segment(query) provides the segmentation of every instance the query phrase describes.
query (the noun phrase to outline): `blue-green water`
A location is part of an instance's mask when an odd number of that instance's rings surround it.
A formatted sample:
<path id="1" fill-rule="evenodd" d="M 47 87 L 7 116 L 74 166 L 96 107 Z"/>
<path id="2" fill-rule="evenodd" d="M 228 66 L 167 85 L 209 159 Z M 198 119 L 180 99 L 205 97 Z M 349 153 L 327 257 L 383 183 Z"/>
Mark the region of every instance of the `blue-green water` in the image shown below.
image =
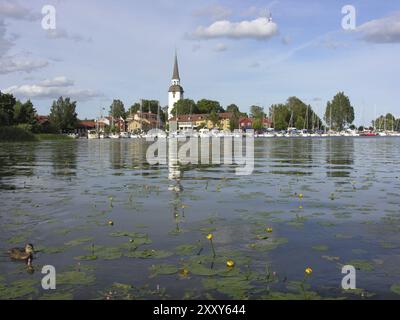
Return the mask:
<path id="1" fill-rule="evenodd" d="M 326 139 L 256 139 L 255 170 L 251 176 L 235 176 L 235 166 L 196 166 L 172 168 L 167 165 L 151 166 L 145 162 L 146 143 L 139 140 L 87 140 L 10 144 L 0 144 L 0 299 L 54 298 L 65 299 L 208 299 L 217 298 L 240 299 L 313 299 L 324 298 L 367 299 L 398 298 L 396 284 L 400 284 L 400 181 L 400 138 L 334 138 Z M 35 272 L 28 273 L 25 264 L 11 261 L 6 250 L 32 242 L 37 250 L 33 263 Z M 342 265 L 353 264 L 357 269 L 357 291 L 345 292 L 341 289 Z M 57 290 L 46 291 L 41 288 L 41 267 L 45 265 L 53 265 L 57 271 Z M 214 259 L 210 241 L 205 238 L 210 232 L 213 236 Z M 227 259 L 236 262 L 233 270 L 226 267 Z M 312 276 L 304 277 L 306 267 L 313 268 Z"/>

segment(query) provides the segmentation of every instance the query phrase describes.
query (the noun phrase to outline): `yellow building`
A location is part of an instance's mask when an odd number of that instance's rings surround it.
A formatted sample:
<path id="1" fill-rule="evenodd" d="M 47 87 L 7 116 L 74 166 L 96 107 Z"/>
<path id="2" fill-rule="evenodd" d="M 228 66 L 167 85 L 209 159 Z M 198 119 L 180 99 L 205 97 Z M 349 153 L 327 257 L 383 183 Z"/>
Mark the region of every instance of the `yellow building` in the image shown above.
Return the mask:
<path id="1" fill-rule="evenodd" d="M 180 130 L 191 129 L 196 129 L 205 128 L 210 129 L 230 130 L 230 120 L 234 114 L 230 113 L 218 113 L 219 120 L 217 125 L 214 125 L 210 119 L 209 121 L 209 114 L 202 114 L 182 115 L 177 117 L 179 118 L 174 117 L 169 121 L 178 121 L 178 127 Z"/>
<path id="2" fill-rule="evenodd" d="M 134 114 L 129 116 L 127 120 L 128 124 L 128 131 L 131 132 L 144 131 L 148 131 L 152 129 L 160 128 L 161 126 L 160 122 L 157 118 L 157 114 L 149 113 L 142 113 L 138 112 Z"/>

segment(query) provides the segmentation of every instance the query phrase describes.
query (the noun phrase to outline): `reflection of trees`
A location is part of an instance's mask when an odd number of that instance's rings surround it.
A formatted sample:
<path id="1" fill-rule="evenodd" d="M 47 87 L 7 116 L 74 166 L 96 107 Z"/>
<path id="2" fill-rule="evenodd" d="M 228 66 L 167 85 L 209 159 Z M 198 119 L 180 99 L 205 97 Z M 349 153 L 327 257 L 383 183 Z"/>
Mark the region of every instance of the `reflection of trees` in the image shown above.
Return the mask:
<path id="1" fill-rule="evenodd" d="M 331 137 L 330 139 L 326 140 L 326 153 L 327 173 L 327 177 L 349 177 L 353 169 L 354 159 L 354 138 L 346 139 L 340 138 L 336 139 Z"/>
<path id="2" fill-rule="evenodd" d="M 55 142 L 50 145 L 51 151 L 51 156 L 53 171 L 53 176 L 75 176 L 77 167 L 76 160 L 77 162 L 77 153 L 78 145 L 77 141 L 64 141 L 60 142 Z"/>
<path id="3" fill-rule="evenodd" d="M 110 140 L 110 164 L 112 169 L 121 169 L 125 167 L 126 143 L 124 143 L 125 141 L 119 139 L 117 140 Z"/>
<path id="4" fill-rule="evenodd" d="M 38 145 L 35 143 L 18 144 L 14 143 L 6 143 L 1 145 L 0 150 L 0 189 L 15 189 L 16 186 L 7 184 L 3 179 L 10 177 L 18 177 L 22 176 L 29 177 L 34 175 L 34 170 L 36 162 L 36 155 L 35 153 Z"/>
<path id="5" fill-rule="evenodd" d="M 311 175 L 312 171 L 306 169 L 311 169 L 313 166 L 313 157 L 315 150 L 316 144 L 318 144 L 317 140 L 313 139 L 296 139 L 263 139 L 255 141 L 255 157 L 256 161 L 263 159 L 272 159 L 273 163 L 269 165 L 274 169 L 271 173 L 293 175 Z"/>

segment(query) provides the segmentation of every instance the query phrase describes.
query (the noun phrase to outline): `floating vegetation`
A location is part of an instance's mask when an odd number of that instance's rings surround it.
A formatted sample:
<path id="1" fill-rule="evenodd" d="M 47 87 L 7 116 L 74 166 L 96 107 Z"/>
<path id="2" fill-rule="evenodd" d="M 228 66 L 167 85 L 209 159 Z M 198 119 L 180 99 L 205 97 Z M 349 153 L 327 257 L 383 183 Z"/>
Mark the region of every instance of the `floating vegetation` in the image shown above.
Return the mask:
<path id="1" fill-rule="evenodd" d="M 22 280 L 18 280 L 13 282 L 9 285 L 4 286 L 0 285 L 0 300 L 11 300 L 30 297 L 38 293 L 38 288 L 37 290 L 38 283 L 35 279 L 24 279 Z"/>
<path id="2" fill-rule="evenodd" d="M 196 254 L 198 253 L 200 249 L 200 245 L 181 245 L 175 248 L 176 255 L 177 254 L 183 256 L 187 256 L 191 255 Z"/>
<path id="3" fill-rule="evenodd" d="M 40 297 L 39 296 L 39 300 L 51 300 L 62 301 L 73 300 L 74 297 L 72 293 L 67 292 L 63 293 L 55 292 L 56 293 L 51 293 L 45 294 Z"/>
<path id="4" fill-rule="evenodd" d="M 391 292 L 396 293 L 394 294 L 400 295 L 400 284 L 393 284 L 390 288 Z"/>
<path id="5" fill-rule="evenodd" d="M 95 260 L 99 259 L 106 260 L 115 260 L 120 258 L 124 255 L 123 254 L 122 248 L 118 247 L 116 247 L 96 246 L 92 245 L 92 246 L 85 247 L 84 249 L 88 251 L 91 251 L 91 254 L 89 255 L 80 256 L 75 258 L 77 260 Z"/>
<path id="6" fill-rule="evenodd" d="M 171 252 L 160 250 L 155 250 L 147 249 L 145 250 L 138 250 L 129 252 L 124 254 L 124 256 L 130 258 L 149 259 L 160 259 L 169 257 L 173 255 Z"/>
<path id="7" fill-rule="evenodd" d="M 149 270 L 150 270 L 150 277 L 155 277 L 161 275 L 172 275 L 177 274 L 179 270 L 178 269 L 176 266 L 167 264 L 161 264 L 159 265 L 152 265 Z"/>
<path id="8" fill-rule="evenodd" d="M 268 239 L 268 240 L 256 243 L 253 243 L 249 245 L 250 248 L 259 251 L 269 251 L 274 250 L 280 246 L 288 243 L 290 241 L 286 238 L 276 238 L 272 239 Z"/>
<path id="9" fill-rule="evenodd" d="M 328 251 L 329 247 L 325 245 L 316 245 L 318 246 L 313 246 L 312 249 L 316 251 Z"/>
<path id="10" fill-rule="evenodd" d="M 103 292 L 100 292 L 101 296 L 101 299 L 110 300 L 138 300 L 152 298 L 162 300 L 168 298 L 165 288 L 158 287 L 154 289 L 150 289 L 148 285 L 138 286 L 134 286 L 129 284 L 119 283 L 115 282 L 111 287 L 107 289 Z"/>
<path id="11" fill-rule="evenodd" d="M 66 242 L 65 245 L 69 247 L 78 246 L 86 243 L 89 242 L 93 241 L 93 238 L 89 237 L 82 237 L 84 238 L 79 238 Z"/>
<path id="12" fill-rule="evenodd" d="M 295 293 L 275 292 L 271 292 L 267 295 L 265 295 L 261 298 L 264 300 L 316 300 L 323 300 L 323 298 L 315 292 L 311 291 L 304 291 L 306 292 L 299 293 Z"/>
<path id="13" fill-rule="evenodd" d="M 115 232 L 110 234 L 111 237 L 122 237 L 129 238 L 129 242 L 137 246 L 148 244 L 151 244 L 152 242 L 148 235 L 148 234 L 141 233 L 135 232 Z"/>
<path id="14" fill-rule="evenodd" d="M 23 234 L 17 235 L 16 235 L 12 237 L 7 240 L 7 243 L 16 245 L 15 244 L 27 243 L 30 241 L 28 240 L 32 233 L 33 232 L 28 231 Z"/>
<path id="15" fill-rule="evenodd" d="M 346 294 L 358 296 L 362 298 L 371 298 L 375 296 L 376 294 L 372 292 L 366 291 L 367 290 L 357 288 L 357 289 L 342 290 L 344 291 L 342 292 Z"/>
<path id="16" fill-rule="evenodd" d="M 374 264 L 368 261 L 364 260 L 352 260 L 347 263 L 346 264 L 346 265 L 350 265 L 355 267 L 357 270 L 369 272 L 374 271 Z"/>
<path id="17" fill-rule="evenodd" d="M 203 285 L 206 290 L 215 290 L 227 296 L 232 299 L 239 300 L 244 300 L 249 298 L 249 291 L 255 287 L 251 283 L 251 282 L 246 275 L 217 279 L 206 279 L 202 281 Z"/>
<path id="18" fill-rule="evenodd" d="M 95 283 L 96 279 L 94 275 L 86 273 L 87 272 L 81 271 L 68 271 L 61 273 L 57 274 L 57 285 L 81 286 L 85 286 L 92 285 Z"/>

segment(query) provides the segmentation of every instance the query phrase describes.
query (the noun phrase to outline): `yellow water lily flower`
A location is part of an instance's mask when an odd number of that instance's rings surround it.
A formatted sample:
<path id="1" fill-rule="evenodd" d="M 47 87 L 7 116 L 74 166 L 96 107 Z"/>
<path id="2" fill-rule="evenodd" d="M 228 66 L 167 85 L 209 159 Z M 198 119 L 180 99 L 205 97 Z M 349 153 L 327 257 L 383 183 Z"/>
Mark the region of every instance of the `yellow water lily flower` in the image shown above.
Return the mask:
<path id="1" fill-rule="evenodd" d="M 266 229 L 267 234 L 268 233 L 272 233 L 273 232 L 273 228 L 270 227 Z"/>
<path id="2" fill-rule="evenodd" d="M 189 270 L 185 268 L 183 270 L 182 268 L 179 272 L 179 274 L 183 277 L 187 277 L 189 274 Z"/>
<path id="3" fill-rule="evenodd" d="M 207 237 L 207 239 L 211 241 L 213 239 L 213 235 L 212 234 L 208 234 Z"/>
<path id="4" fill-rule="evenodd" d="M 114 224 L 114 222 L 110 220 L 109 222 L 108 220 L 108 224 L 111 226 L 115 225 Z"/>
<path id="5" fill-rule="evenodd" d="M 300 210 L 303 209 L 303 206 L 299 205 L 301 206 L 298 207 Z"/>
<path id="6" fill-rule="evenodd" d="M 298 196 L 301 200 L 303 198 L 303 194 L 299 194 Z"/>
<path id="7" fill-rule="evenodd" d="M 313 272 L 312 268 L 309 267 L 305 269 L 305 273 L 308 275 L 311 275 Z"/>
<path id="8" fill-rule="evenodd" d="M 232 268 L 235 267 L 235 262 L 232 260 L 228 260 L 227 262 L 227 266 L 228 268 Z"/>

